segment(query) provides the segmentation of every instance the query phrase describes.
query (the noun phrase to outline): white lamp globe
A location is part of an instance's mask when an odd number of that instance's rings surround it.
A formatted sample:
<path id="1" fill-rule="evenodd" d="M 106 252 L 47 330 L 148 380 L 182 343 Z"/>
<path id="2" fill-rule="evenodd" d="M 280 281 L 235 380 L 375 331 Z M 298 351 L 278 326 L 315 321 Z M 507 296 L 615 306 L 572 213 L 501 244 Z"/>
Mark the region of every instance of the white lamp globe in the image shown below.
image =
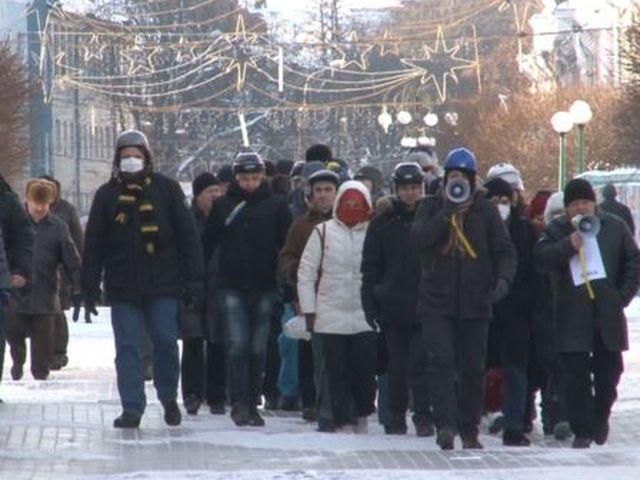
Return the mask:
<path id="1" fill-rule="evenodd" d="M 386 132 L 393 122 L 393 119 L 391 115 L 387 112 L 385 108 L 381 114 L 377 117 L 378 122 L 382 128 L 383 128 Z"/>
<path id="2" fill-rule="evenodd" d="M 438 124 L 439 120 L 438 115 L 434 113 L 429 113 L 424 116 L 423 120 L 425 124 L 429 127 L 434 127 Z"/>
<path id="3" fill-rule="evenodd" d="M 569 112 L 563 111 L 554 114 L 551 120 L 552 127 L 557 133 L 562 135 L 566 134 L 572 130 L 574 124 L 573 120 Z"/>
<path id="4" fill-rule="evenodd" d="M 585 101 L 581 100 L 577 100 L 571 105 L 569 112 L 574 124 L 579 125 L 585 125 L 590 122 L 593 117 L 593 113 L 591 108 L 589 104 Z"/>
<path id="5" fill-rule="evenodd" d="M 402 147 L 409 148 L 413 148 L 417 146 L 417 141 L 415 138 L 411 137 L 403 137 L 400 142 Z"/>
<path id="6" fill-rule="evenodd" d="M 397 115 L 397 120 L 400 124 L 404 125 L 408 125 L 412 120 L 412 116 L 409 112 L 405 111 L 399 111 Z"/>

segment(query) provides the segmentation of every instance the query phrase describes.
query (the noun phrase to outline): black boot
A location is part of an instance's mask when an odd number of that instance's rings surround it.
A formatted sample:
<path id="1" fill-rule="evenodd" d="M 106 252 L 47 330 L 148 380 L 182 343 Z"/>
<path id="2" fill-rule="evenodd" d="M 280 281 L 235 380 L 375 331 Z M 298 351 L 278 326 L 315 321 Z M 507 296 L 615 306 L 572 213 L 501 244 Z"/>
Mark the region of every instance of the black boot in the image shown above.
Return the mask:
<path id="1" fill-rule="evenodd" d="M 182 416 L 176 400 L 171 400 L 166 402 L 162 402 L 164 409 L 164 419 L 166 424 L 170 426 L 177 426 L 181 424 Z"/>
<path id="2" fill-rule="evenodd" d="M 580 437 L 576 436 L 573 441 L 572 448 L 577 449 L 586 449 L 590 448 L 592 441 L 591 437 L 586 437 L 582 436 Z"/>
<path id="3" fill-rule="evenodd" d="M 596 422 L 593 433 L 593 438 L 594 442 L 598 445 L 604 445 L 608 439 L 609 431 L 609 424 L 608 419 L 604 419 L 606 420 L 601 420 Z"/>
<path id="4" fill-rule="evenodd" d="M 201 401 L 197 395 L 189 394 L 184 398 L 183 403 L 185 409 L 189 415 L 197 415 L 199 409 L 201 405 Z"/>
<path id="5" fill-rule="evenodd" d="M 437 432 L 436 444 L 443 450 L 454 450 L 454 441 L 455 435 L 453 431 L 448 429 L 442 429 Z"/>
<path id="6" fill-rule="evenodd" d="M 284 411 L 300 411 L 298 397 L 284 396 L 280 400 L 280 409 Z"/>
<path id="7" fill-rule="evenodd" d="M 484 447 L 480 442 L 478 438 L 478 432 L 468 432 L 461 434 L 462 445 L 463 443 L 463 449 L 483 449 Z"/>
<path id="8" fill-rule="evenodd" d="M 255 427 L 264 427 L 265 425 L 265 421 L 260 415 L 257 409 L 254 408 L 254 409 L 249 412 L 249 425 Z"/>
<path id="9" fill-rule="evenodd" d="M 530 441 L 521 431 L 515 430 L 505 429 L 503 433 L 503 446 L 526 447 L 530 446 Z"/>
<path id="10" fill-rule="evenodd" d="M 317 419 L 317 412 L 315 408 L 313 407 L 305 407 L 302 413 L 302 417 L 305 421 L 310 422 L 315 422 Z"/>
<path id="11" fill-rule="evenodd" d="M 337 428 L 334 422 L 323 418 L 319 418 L 318 421 L 318 427 L 317 431 L 319 432 L 326 433 L 335 433 Z"/>
<path id="12" fill-rule="evenodd" d="M 422 414 L 415 414 L 412 419 L 413 421 L 417 437 L 431 437 L 435 435 L 435 429 L 432 418 L 428 415 Z"/>
<path id="13" fill-rule="evenodd" d="M 235 404 L 232 408 L 230 415 L 232 420 L 236 426 L 240 427 L 249 425 L 250 416 L 249 415 L 249 411 L 247 407 L 241 404 Z"/>
<path id="14" fill-rule="evenodd" d="M 407 426 L 405 422 L 405 424 L 399 423 L 395 423 L 395 422 L 390 425 L 386 426 L 384 426 L 384 430 L 386 435 L 405 435 L 407 432 Z"/>
<path id="15" fill-rule="evenodd" d="M 212 403 L 210 406 L 210 413 L 213 415 L 225 415 L 226 411 L 224 404 L 225 403 Z"/>
<path id="16" fill-rule="evenodd" d="M 141 416 L 136 413 L 128 411 L 124 411 L 121 415 L 114 420 L 113 424 L 114 428 L 138 428 L 141 420 Z"/>

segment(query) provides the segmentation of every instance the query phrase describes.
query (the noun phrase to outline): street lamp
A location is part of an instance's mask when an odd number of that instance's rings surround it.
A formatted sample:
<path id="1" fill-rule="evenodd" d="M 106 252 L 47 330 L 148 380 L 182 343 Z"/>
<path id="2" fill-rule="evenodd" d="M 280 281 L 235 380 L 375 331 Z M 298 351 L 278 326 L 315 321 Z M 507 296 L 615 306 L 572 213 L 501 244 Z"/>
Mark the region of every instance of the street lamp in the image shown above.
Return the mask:
<path id="1" fill-rule="evenodd" d="M 562 190 L 565 184 L 567 175 L 566 154 L 566 135 L 570 132 L 573 127 L 573 120 L 571 114 L 565 111 L 555 113 L 551 119 L 551 123 L 554 130 L 559 136 L 559 177 L 558 175 L 559 190 Z"/>
<path id="2" fill-rule="evenodd" d="M 569 111 L 572 121 L 578 128 L 577 142 L 578 168 L 578 173 L 583 173 L 585 165 L 584 152 L 584 134 L 585 126 L 590 122 L 593 117 L 593 113 L 589 104 L 586 101 L 578 100 L 572 104 Z"/>

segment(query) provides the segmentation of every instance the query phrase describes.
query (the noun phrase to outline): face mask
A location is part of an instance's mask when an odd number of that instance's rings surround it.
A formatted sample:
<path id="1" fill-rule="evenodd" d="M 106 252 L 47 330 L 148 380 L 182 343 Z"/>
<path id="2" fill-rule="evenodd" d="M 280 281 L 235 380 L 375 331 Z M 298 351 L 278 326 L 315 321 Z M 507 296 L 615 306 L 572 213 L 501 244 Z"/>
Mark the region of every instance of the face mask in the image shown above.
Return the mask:
<path id="1" fill-rule="evenodd" d="M 120 171 L 124 173 L 137 173 L 143 170 L 145 162 L 144 160 L 136 157 L 129 157 L 121 159 L 120 164 Z"/>
<path id="2" fill-rule="evenodd" d="M 509 205 L 499 204 L 498 207 L 499 212 L 501 217 L 503 221 L 505 221 L 509 218 L 511 211 L 511 206 Z"/>
<path id="3" fill-rule="evenodd" d="M 369 219 L 370 211 L 368 204 L 362 193 L 356 190 L 349 190 L 343 194 L 336 210 L 337 217 L 347 226 L 351 227 L 368 220 Z"/>

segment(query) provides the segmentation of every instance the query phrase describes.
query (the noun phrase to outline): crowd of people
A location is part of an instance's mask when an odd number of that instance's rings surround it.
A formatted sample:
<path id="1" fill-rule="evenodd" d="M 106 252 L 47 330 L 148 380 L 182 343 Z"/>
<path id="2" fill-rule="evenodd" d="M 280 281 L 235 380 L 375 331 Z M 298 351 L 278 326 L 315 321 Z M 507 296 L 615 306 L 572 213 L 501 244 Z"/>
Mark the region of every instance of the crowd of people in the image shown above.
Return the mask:
<path id="1" fill-rule="evenodd" d="M 590 183 L 580 178 L 569 181 L 562 192 L 538 191 L 528 203 L 521 173 L 511 164 L 495 164 L 482 179 L 474 153 L 463 147 L 450 151 L 441 166 L 431 148 L 414 147 L 395 167 L 389 180 L 376 167 L 364 166 L 355 173 L 324 144 L 310 146 L 303 161 L 265 162 L 256 152 L 246 151 L 216 172 L 204 172 L 193 180 L 190 206 L 179 183 L 157 172 L 147 138 L 140 131 L 124 131 L 116 141 L 112 177 L 95 193 L 84 235 L 75 208 L 60 197 L 60 184 L 48 176 L 27 182 L 24 207 L 4 179 L 0 184 L 0 373 L 7 336 L 14 380 L 22 379 L 29 337 L 31 375 L 39 381 L 68 364 L 66 308 L 76 322 L 84 304 L 84 320 L 90 323 L 98 305 L 109 305 L 116 349 L 115 366 L 123 413 L 113 421 L 116 428 L 138 428 L 146 407 L 144 380 L 152 378 L 168 425 L 180 425 L 179 385 L 185 412 L 195 416 L 204 404 L 214 416 L 229 413 L 236 426 L 265 426 L 259 408 L 298 411 L 321 432 L 367 432 L 369 417 L 376 412 L 387 435 L 407 435 L 409 410 L 416 435 L 434 438 L 441 449 L 452 450 L 458 435 L 464 449 L 482 449 L 478 431 L 483 414 L 499 411 L 488 428 L 508 446 L 527 446 L 537 412 L 535 397 L 540 390 L 543 434 L 572 439 L 575 449 L 605 444 L 628 341 L 624 310 L 639 290 L 640 260 L 630 210 L 616 200 L 615 185 L 605 187 L 600 205 Z"/>

